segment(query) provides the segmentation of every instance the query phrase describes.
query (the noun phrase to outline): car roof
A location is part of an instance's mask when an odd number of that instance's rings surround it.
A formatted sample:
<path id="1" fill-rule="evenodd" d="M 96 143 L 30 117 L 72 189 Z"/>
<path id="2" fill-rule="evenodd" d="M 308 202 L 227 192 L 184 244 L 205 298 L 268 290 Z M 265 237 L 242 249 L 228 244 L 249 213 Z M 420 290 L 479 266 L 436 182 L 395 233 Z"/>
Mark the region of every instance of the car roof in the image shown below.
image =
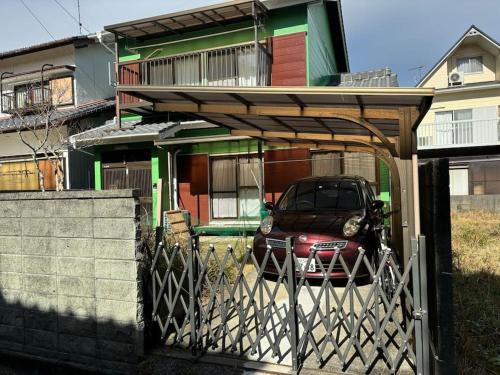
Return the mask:
<path id="1" fill-rule="evenodd" d="M 342 175 L 327 176 L 315 177 L 308 177 L 297 180 L 292 183 L 293 184 L 299 183 L 302 182 L 317 182 L 324 181 L 328 182 L 337 181 L 361 181 L 368 182 L 365 178 L 361 176 L 353 175 L 342 174 Z"/>

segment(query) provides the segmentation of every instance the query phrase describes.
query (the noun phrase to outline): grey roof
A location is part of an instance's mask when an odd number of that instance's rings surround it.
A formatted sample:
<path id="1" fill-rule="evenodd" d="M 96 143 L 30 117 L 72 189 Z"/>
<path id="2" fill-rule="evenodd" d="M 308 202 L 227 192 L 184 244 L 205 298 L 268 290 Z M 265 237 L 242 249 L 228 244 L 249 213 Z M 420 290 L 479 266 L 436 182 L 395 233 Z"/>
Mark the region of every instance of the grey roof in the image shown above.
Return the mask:
<path id="1" fill-rule="evenodd" d="M 75 43 L 79 45 L 92 43 L 95 41 L 87 36 L 75 36 L 61 39 L 47 42 L 35 45 L 24 47 L 8 51 L 0 52 L 0 60 L 8 58 L 26 54 L 54 48 Z"/>
<path id="2" fill-rule="evenodd" d="M 151 120 L 144 120 L 142 121 L 123 121 L 120 129 L 114 121 L 108 121 L 105 125 L 71 136 L 69 141 L 76 147 L 87 146 L 99 144 L 126 143 L 132 142 L 153 141 L 161 139 L 174 137 L 179 130 L 209 127 L 216 127 L 216 125 L 208 124 L 204 121 L 170 122 L 154 122 Z"/>
<path id="3" fill-rule="evenodd" d="M 52 122 L 58 122 L 56 121 L 64 122 L 77 120 L 108 110 L 112 110 L 114 107 L 114 100 L 107 100 L 103 99 L 86 103 L 77 107 L 59 109 L 54 112 L 51 118 Z M 5 132 L 10 132 L 26 128 L 32 128 L 36 126 L 42 125 L 45 119 L 45 115 L 35 114 L 25 116 L 22 120 L 17 117 L 0 118 L 0 133 Z"/>
<path id="4" fill-rule="evenodd" d="M 161 131 L 176 123 L 168 122 L 155 122 L 133 121 L 123 121 L 120 129 L 114 121 L 108 121 L 105 125 L 74 135 L 70 137 L 70 142 L 76 146 L 96 144 L 102 144 L 113 143 L 114 140 L 122 139 L 124 143 L 131 141 L 135 138 L 137 141 L 152 140 L 156 139 Z"/>
<path id="5" fill-rule="evenodd" d="M 363 72 L 347 73 L 340 73 L 340 81 L 337 86 L 350 87 L 399 87 L 397 75 L 392 73 L 390 68 L 383 68 L 385 69 L 372 70 Z"/>

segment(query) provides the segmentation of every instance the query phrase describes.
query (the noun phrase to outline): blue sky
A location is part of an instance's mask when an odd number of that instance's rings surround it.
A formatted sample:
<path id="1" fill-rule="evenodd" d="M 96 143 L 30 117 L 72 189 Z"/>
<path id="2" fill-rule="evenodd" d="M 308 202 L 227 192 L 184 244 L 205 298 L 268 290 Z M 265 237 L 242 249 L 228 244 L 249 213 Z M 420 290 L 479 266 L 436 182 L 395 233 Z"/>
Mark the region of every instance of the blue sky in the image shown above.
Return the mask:
<path id="1" fill-rule="evenodd" d="M 352 72 L 389 66 L 398 74 L 401 86 L 413 86 L 418 72 L 410 69 L 425 65 L 424 72 L 432 67 L 435 63 L 467 29 L 470 25 L 474 24 L 495 39 L 500 40 L 500 24 L 498 20 L 500 13 L 500 0 L 343 0 L 342 4 L 351 69 Z M 188 1 L 170 0 L 80 0 L 82 21 L 85 26 L 92 31 L 98 31 L 105 25 L 219 2 L 222 0 L 192 0 Z M 32 17 L 20 0 L 0 0 L 0 14 L 2 14 L 2 31 L 0 35 L 0 50 L 4 51 L 51 40 L 50 36 Z M 78 24 L 61 9 L 55 0 L 23 0 L 56 39 L 78 34 Z M 56 0 L 76 17 L 77 11 L 77 0 Z"/>

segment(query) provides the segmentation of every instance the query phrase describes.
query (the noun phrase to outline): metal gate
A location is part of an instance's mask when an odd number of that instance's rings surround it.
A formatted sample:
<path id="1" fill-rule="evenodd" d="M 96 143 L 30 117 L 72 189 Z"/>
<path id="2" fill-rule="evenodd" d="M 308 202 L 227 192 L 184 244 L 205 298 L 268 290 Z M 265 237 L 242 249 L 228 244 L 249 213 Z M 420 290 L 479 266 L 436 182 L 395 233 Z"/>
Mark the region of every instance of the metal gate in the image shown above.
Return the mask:
<path id="1" fill-rule="evenodd" d="M 383 371 L 427 374 L 429 361 L 426 294 L 425 276 L 425 237 L 412 240 L 412 254 L 404 265 L 398 263 L 390 248 L 384 248 L 379 261 L 374 263 L 371 256 L 361 247 L 355 265 L 348 265 L 342 255 L 342 250 L 336 248 L 331 260 L 323 262 L 317 253 L 322 250 L 312 249 L 307 261 L 300 260 L 306 266 L 298 267 L 300 261 L 293 251 L 293 237 L 288 239 L 281 249 L 268 246 L 264 259 L 258 261 L 251 247 L 240 251 L 230 246 L 225 249 L 217 249 L 211 245 L 204 249 L 199 246 L 196 238 L 190 238 L 185 245 L 160 243 L 156 250 L 151 270 L 153 278 L 153 313 L 166 344 L 189 348 L 196 354 L 207 352 L 230 353 L 249 359 L 290 365 L 294 374 L 304 367 L 315 366 L 360 372 Z M 306 277 L 308 267 L 314 260 L 322 277 L 313 280 Z M 350 277 L 346 280 L 332 280 L 329 276 L 333 270 L 341 268 Z M 394 281 L 393 288 L 388 292 L 383 276 L 389 267 Z M 272 277 L 264 272 L 270 264 L 275 271 Z M 370 277 L 358 278 L 360 269 Z"/>

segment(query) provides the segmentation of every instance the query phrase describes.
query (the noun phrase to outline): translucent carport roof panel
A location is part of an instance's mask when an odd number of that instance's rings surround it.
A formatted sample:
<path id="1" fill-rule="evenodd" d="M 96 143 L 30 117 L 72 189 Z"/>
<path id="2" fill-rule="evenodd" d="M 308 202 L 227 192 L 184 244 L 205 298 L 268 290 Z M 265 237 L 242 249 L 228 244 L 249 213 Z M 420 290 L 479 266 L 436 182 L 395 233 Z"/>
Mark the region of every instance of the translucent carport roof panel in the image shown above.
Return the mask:
<path id="1" fill-rule="evenodd" d="M 431 89 L 401 88 L 289 87 L 233 87 L 167 86 L 131 86 L 119 85 L 118 91 L 130 94 L 153 103 L 155 112 L 182 112 L 230 129 L 243 136 L 242 130 L 252 131 L 244 135 L 253 136 L 264 139 L 278 138 L 282 140 L 290 140 L 305 139 L 324 142 L 332 141 L 347 142 L 351 140 L 360 140 L 377 143 L 391 142 L 405 149 L 403 153 L 406 157 L 415 149 L 413 133 L 430 106 L 435 92 Z M 392 139 L 382 140 L 384 136 Z"/>
<path id="2" fill-rule="evenodd" d="M 106 26 L 104 29 L 124 37 L 137 38 L 160 34 L 166 35 L 170 35 L 188 31 L 201 27 L 205 27 L 209 25 L 216 25 L 243 19 L 248 19 L 252 17 L 253 1 L 243 0 L 234 0 L 203 7 L 152 17 Z M 258 3 L 262 8 L 262 4 Z"/>

